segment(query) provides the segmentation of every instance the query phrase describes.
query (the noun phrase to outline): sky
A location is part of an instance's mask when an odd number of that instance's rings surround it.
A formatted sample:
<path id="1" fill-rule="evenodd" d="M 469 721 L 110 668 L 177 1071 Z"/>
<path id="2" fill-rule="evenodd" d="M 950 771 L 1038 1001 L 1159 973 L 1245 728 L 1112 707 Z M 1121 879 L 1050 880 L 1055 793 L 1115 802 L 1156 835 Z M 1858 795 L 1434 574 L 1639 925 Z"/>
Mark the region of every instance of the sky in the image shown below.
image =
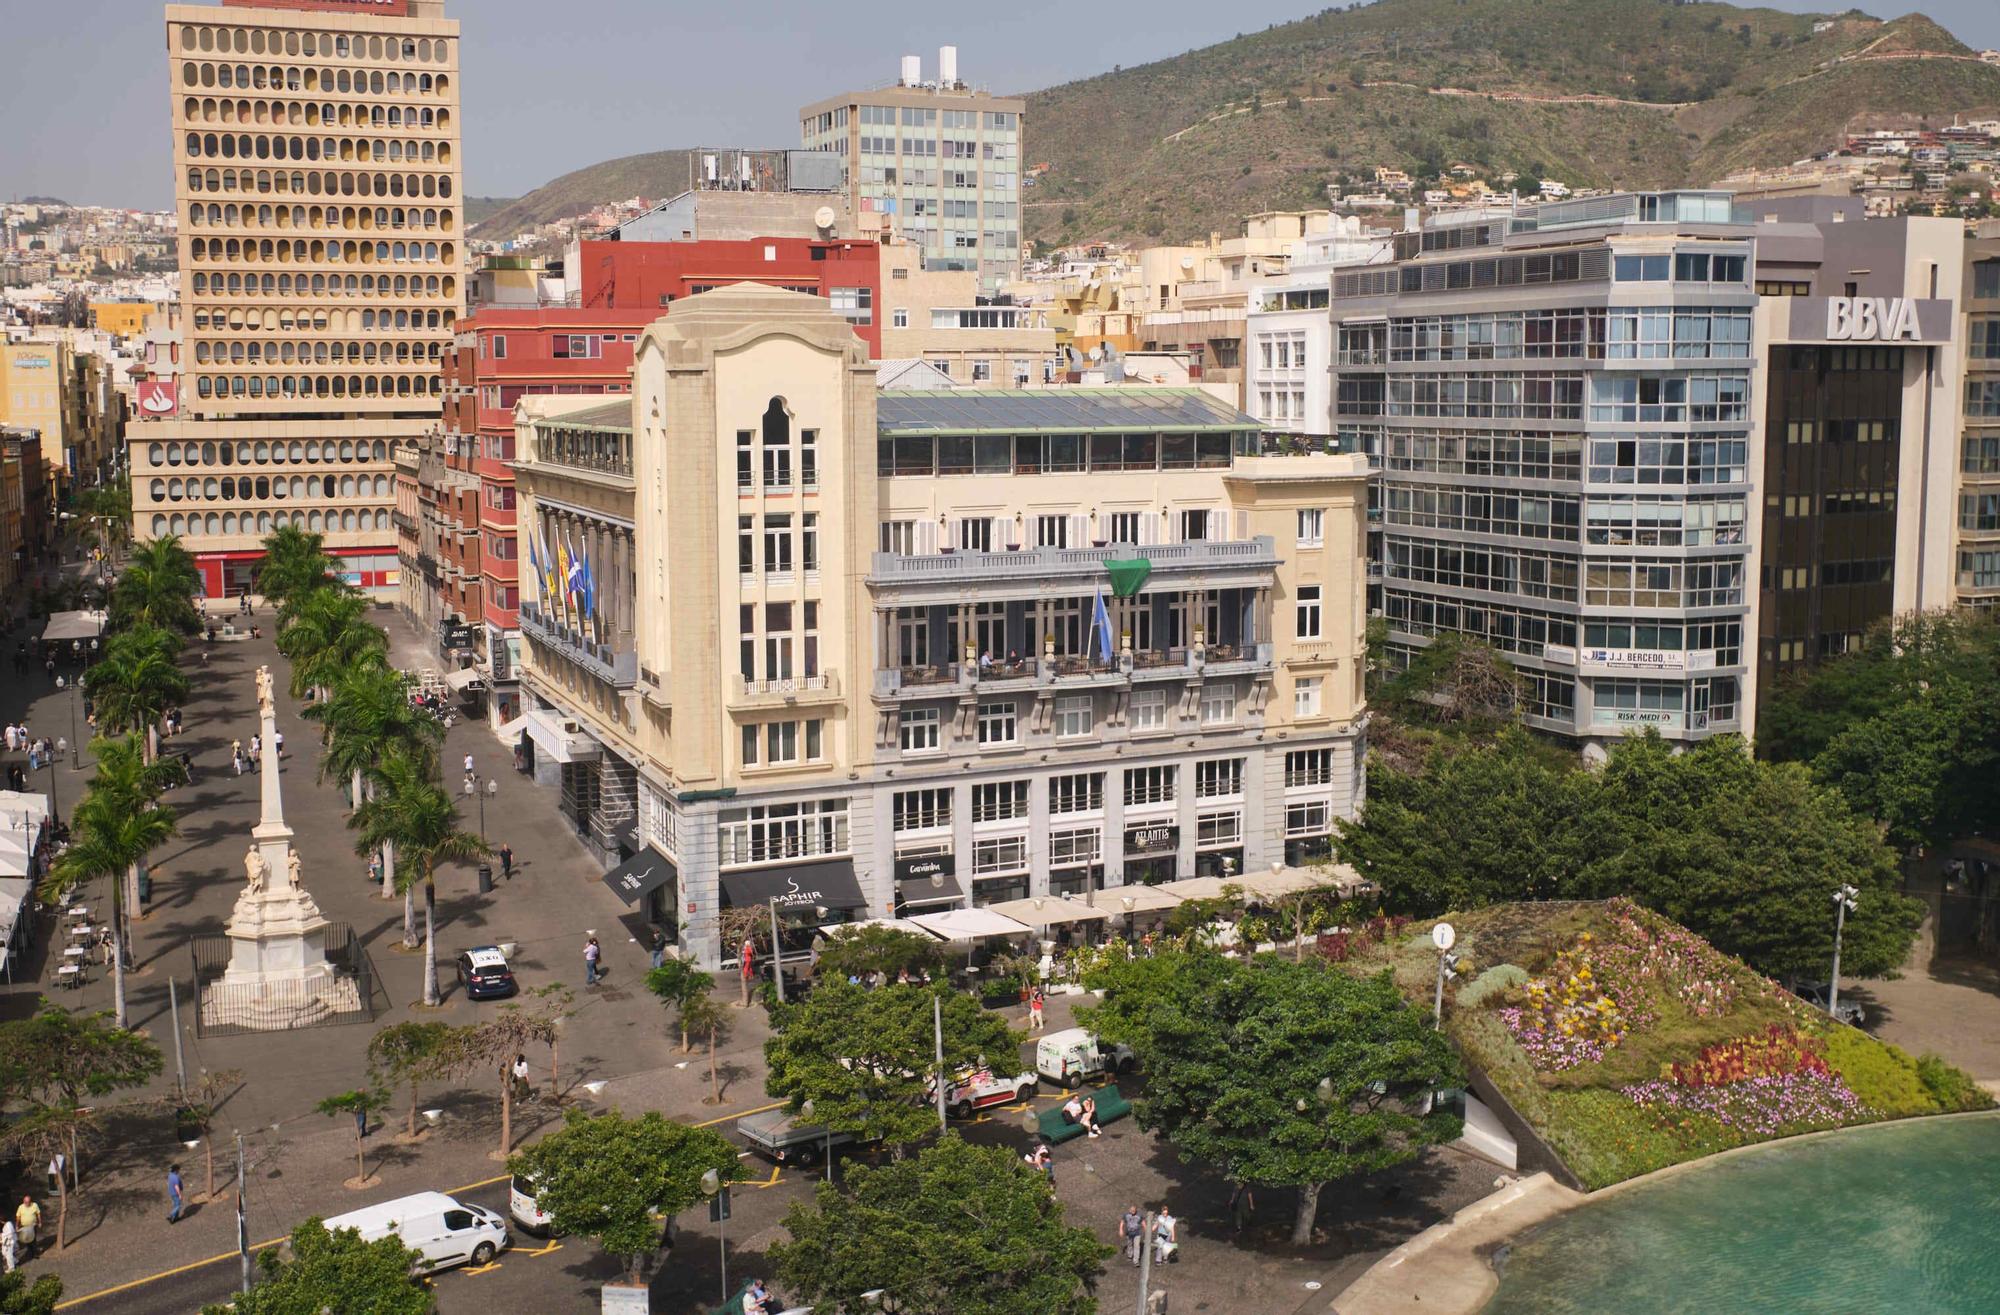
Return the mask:
<path id="1" fill-rule="evenodd" d="M 1313 0 L 1097 0 L 1089 5 L 1028 0 L 982 10 L 960 5 L 904 6 L 898 24 L 870 23 L 871 7 L 773 0 L 447 0 L 446 14 L 460 20 L 466 193 L 475 196 L 518 196 L 565 172 L 621 155 L 695 145 L 789 146 L 796 143 L 795 110 L 814 99 L 895 79 L 902 53 L 922 53 L 926 76 L 934 76 L 939 45 L 958 45 L 960 78 L 1002 94 L 1027 91 L 1170 55 L 1310 13 Z M 0 0 L 0 103 L 9 127 L 0 137 L 0 197 L 53 196 L 78 203 L 166 209 L 171 205 L 163 8 L 156 0 Z M 1993 0 L 1926 0 L 1922 10 L 1974 48 L 2000 47 L 2000 4 Z M 1826 0 L 1766 0 L 1778 8 L 1801 12 L 1837 7 Z"/>

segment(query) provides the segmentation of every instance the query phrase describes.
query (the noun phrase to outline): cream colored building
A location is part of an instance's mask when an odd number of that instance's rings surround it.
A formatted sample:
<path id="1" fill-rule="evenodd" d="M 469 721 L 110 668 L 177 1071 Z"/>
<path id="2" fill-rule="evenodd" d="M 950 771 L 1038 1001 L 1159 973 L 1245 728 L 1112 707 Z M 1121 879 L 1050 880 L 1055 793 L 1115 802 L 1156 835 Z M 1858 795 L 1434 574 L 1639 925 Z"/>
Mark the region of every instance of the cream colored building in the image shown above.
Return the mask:
<path id="1" fill-rule="evenodd" d="M 132 463 L 136 529 L 143 536 L 180 521 L 213 595 L 248 585 L 262 534 L 285 522 L 321 530 L 357 585 L 386 593 L 396 584 L 392 449 L 435 427 L 440 411 L 439 357 L 464 302 L 457 22 L 443 19 L 443 0 L 393 0 L 369 10 L 327 0 L 295 0 L 285 5 L 168 5 L 166 21 L 182 305 L 186 309 L 180 419 L 145 426 Z M 152 453 L 187 454 L 217 460 L 192 487 L 181 470 L 151 464 Z M 333 474 L 333 503 L 295 504 L 291 491 Z M 344 503 L 341 489 L 371 490 Z"/>
<path id="2" fill-rule="evenodd" d="M 807 925 L 929 906 L 1067 893 L 1313 859 L 1362 798 L 1366 466 L 1360 456 L 1260 457 L 1252 420 L 1196 388 L 878 392 L 866 349 L 822 299 L 744 284 L 682 299 L 640 339 L 631 400 L 534 399 L 517 412 L 520 523 L 524 537 L 522 690 L 537 779 L 561 785 L 565 808 L 615 866 L 605 880 L 705 965 L 719 961 L 719 910 L 777 902 L 787 922 Z"/>
<path id="3" fill-rule="evenodd" d="M 881 295 L 885 309 L 881 326 L 882 360 L 924 359 L 962 387 L 1020 387 L 1054 382 L 1062 365 L 1047 308 L 1012 304 L 990 304 L 981 294 L 978 274 L 968 270 L 926 268 L 921 249 L 899 241 L 881 247 Z"/>

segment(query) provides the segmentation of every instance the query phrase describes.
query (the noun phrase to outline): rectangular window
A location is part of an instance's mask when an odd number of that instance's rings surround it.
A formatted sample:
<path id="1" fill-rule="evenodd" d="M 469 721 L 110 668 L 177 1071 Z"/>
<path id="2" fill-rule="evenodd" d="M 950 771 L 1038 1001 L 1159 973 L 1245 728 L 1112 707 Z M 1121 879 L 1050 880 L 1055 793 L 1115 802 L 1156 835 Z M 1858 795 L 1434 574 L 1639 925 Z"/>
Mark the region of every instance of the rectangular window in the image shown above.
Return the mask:
<path id="1" fill-rule="evenodd" d="M 1201 721 L 1204 726 L 1231 725 L 1236 719 L 1236 703 L 1237 691 L 1233 684 L 1224 683 L 1204 686 L 1201 699 Z"/>
<path id="2" fill-rule="evenodd" d="M 1137 544 L 1141 542 L 1140 518 L 1141 512 L 1111 512 L 1107 518 L 1107 542 L 1118 544 Z"/>
<path id="3" fill-rule="evenodd" d="M 754 473 L 754 433 L 750 430 L 737 430 L 736 435 L 736 465 L 737 485 L 740 490 L 753 488 L 755 480 Z"/>
<path id="4" fill-rule="evenodd" d="M 1053 816 L 1100 811 L 1103 807 L 1104 773 L 1079 773 L 1051 778 L 1049 784 L 1049 812 Z"/>
<path id="5" fill-rule="evenodd" d="M 818 488 L 817 447 L 818 431 L 814 429 L 802 429 L 800 436 L 800 484 L 802 488 L 811 490 Z"/>
<path id="6" fill-rule="evenodd" d="M 950 787 L 899 792 L 893 796 L 893 830 L 898 834 L 936 829 L 948 829 L 952 823 L 952 805 L 953 793 Z"/>
<path id="7" fill-rule="evenodd" d="M 1324 532 L 1325 510 L 1318 508 L 1298 509 L 1297 516 L 1297 546 L 1302 547 L 1321 547 L 1324 541 Z"/>
<path id="8" fill-rule="evenodd" d="M 802 569 L 808 572 L 816 572 L 819 568 L 818 512 L 806 512 L 801 515 L 800 557 Z"/>
<path id="9" fill-rule="evenodd" d="M 1195 766 L 1196 798 L 1203 799 L 1237 797 L 1243 793 L 1243 778 L 1244 760 L 1239 758 L 1197 762 Z"/>
<path id="10" fill-rule="evenodd" d="M 1295 709 L 1294 716 L 1298 718 L 1310 718 L 1320 716 L 1321 710 L 1322 679 L 1317 677 L 1301 677 L 1294 680 Z"/>
<path id="11" fill-rule="evenodd" d="M 793 569 L 792 516 L 788 513 L 768 514 L 764 517 L 763 550 L 765 575 L 789 575 Z"/>
<path id="12" fill-rule="evenodd" d="M 1017 705 L 1012 701 L 987 701 L 979 704 L 977 716 L 977 736 L 979 744 L 993 746 L 1015 744 L 1018 738 Z"/>
<path id="13" fill-rule="evenodd" d="M 507 340 L 505 336 L 496 334 L 491 337 L 491 354 L 494 359 L 506 359 L 508 352 Z"/>
<path id="14" fill-rule="evenodd" d="M 841 799 L 762 805 L 722 810 L 719 820 L 719 866 L 732 867 L 849 852 L 848 801 Z"/>
<path id="15" fill-rule="evenodd" d="M 1147 767 L 1126 769 L 1124 777 L 1123 804 L 1128 808 L 1140 805 L 1172 802 L 1176 799 L 1178 767 L 1173 764 Z"/>
<path id="16" fill-rule="evenodd" d="M 881 526 L 881 551 L 902 556 L 913 555 L 915 550 L 915 522 L 908 520 L 884 521 Z"/>
<path id="17" fill-rule="evenodd" d="M 1067 515 L 1038 515 L 1035 520 L 1036 546 L 1063 549 L 1069 548 L 1068 535 L 1070 519 Z"/>
<path id="18" fill-rule="evenodd" d="M 755 527 L 754 518 L 749 516 L 738 516 L 739 574 L 747 576 L 755 573 Z"/>
<path id="19" fill-rule="evenodd" d="M 1026 818 L 1029 810 L 1029 784 L 1025 781 L 975 783 L 972 792 L 972 819 L 975 823 L 1000 821 Z"/>
<path id="20" fill-rule="evenodd" d="M 1285 784 L 1288 788 L 1328 784 L 1333 780 L 1333 750 L 1325 748 L 1287 752 L 1285 759 Z"/>
<path id="21" fill-rule="evenodd" d="M 1057 738 L 1067 739 L 1088 737 L 1092 733 L 1094 722 L 1094 701 L 1091 695 L 1063 697 L 1057 701 L 1055 722 Z"/>
<path id="22" fill-rule="evenodd" d="M 1331 807 L 1329 802 L 1321 800 L 1294 802 L 1287 805 L 1285 817 L 1285 833 L 1287 837 L 1318 836 L 1329 834 L 1331 830 Z"/>
<path id="23" fill-rule="evenodd" d="M 1102 849 L 1102 834 L 1097 828 L 1050 832 L 1050 864 L 1052 868 L 1089 865 L 1100 861 Z"/>
<path id="24" fill-rule="evenodd" d="M 900 745 L 903 753 L 908 754 L 935 752 L 940 749 L 940 714 L 938 708 L 906 709 L 900 717 Z"/>
<path id="25" fill-rule="evenodd" d="M 857 325 L 872 325 L 872 289 L 866 287 L 850 288 L 834 287 L 829 290 L 829 298 L 834 309 L 839 312 L 851 323 Z"/>
<path id="26" fill-rule="evenodd" d="M 1166 692 L 1162 690 L 1142 690 L 1134 693 L 1131 697 L 1129 708 L 1130 727 L 1134 733 L 1164 730 L 1167 724 L 1166 715 Z"/>
<path id="27" fill-rule="evenodd" d="M 1296 622 L 1297 638 L 1301 640 L 1316 640 L 1322 637 L 1322 608 L 1321 603 L 1322 587 L 1318 585 L 1302 585 L 1298 587 L 1296 601 Z"/>
<path id="28" fill-rule="evenodd" d="M 905 308 L 897 308 L 892 310 L 892 328 L 905 329 L 909 327 L 909 311 Z"/>
<path id="29" fill-rule="evenodd" d="M 1240 813 L 1232 811 L 1199 814 L 1197 818 L 1197 849 L 1221 848 L 1241 844 L 1243 839 L 1242 817 Z"/>
<path id="30" fill-rule="evenodd" d="M 1027 838 L 1016 836 L 976 841 L 974 846 L 973 875 L 977 877 L 1010 873 L 1025 870 L 1028 863 Z"/>

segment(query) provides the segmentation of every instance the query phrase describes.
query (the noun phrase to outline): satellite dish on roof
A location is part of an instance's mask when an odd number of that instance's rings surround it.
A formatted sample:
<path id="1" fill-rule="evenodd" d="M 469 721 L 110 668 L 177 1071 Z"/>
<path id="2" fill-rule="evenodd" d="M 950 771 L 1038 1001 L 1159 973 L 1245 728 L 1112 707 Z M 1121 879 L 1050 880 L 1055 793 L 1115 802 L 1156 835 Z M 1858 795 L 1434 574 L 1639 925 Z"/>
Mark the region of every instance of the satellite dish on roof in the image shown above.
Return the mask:
<path id="1" fill-rule="evenodd" d="M 835 211 L 829 206 L 823 206 L 816 209 L 813 218 L 815 226 L 822 231 L 831 231 L 835 223 L 836 217 Z"/>
<path id="2" fill-rule="evenodd" d="M 1101 344 L 1092 348 L 1088 354 L 1089 358 L 1092 362 L 1101 362 L 1104 358 L 1104 349 Z"/>

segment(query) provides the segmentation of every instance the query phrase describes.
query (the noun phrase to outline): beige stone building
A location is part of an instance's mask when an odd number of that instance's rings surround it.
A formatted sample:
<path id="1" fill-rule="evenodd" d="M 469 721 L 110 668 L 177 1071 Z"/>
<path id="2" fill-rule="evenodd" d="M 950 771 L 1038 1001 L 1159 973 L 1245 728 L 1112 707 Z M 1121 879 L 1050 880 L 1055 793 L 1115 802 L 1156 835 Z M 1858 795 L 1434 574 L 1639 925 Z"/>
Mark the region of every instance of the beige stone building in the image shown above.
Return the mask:
<path id="1" fill-rule="evenodd" d="M 322 533 L 356 585 L 392 594 L 397 579 L 392 450 L 436 427 L 440 406 L 439 356 L 464 302 L 457 22 L 444 19 L 442 0 L 393 0 L 363 8 L 331 0 L 272 0 L 264 6 L 232 0 L 220 6 L 170 5 L 165 8 L 182 303 L 186 310 L 180 418 L 147 426 L 131 452 L 135 527 L 142 537 L 182 532 L 214 595 L 249 586 L 261 537 L 287 522 Z"/>
<path id="2" fill-rule="evenodd" d="M 705 965 L 718 962 L 720 909 L 777 900 L 781 916 L 800 926 L 966 902 L 977 904 L 1312 860 L 1362 796 L 1365 467 L 1362 457 L 1258 457 L 1254 421 L 1195 388 L 878 392 L 867 350 L 823 299 L 745 284 L 682 299 L 639 340 L 630 400 L 534 398 L 517 411 L 525 729 L 537 779 L 561 786 L 566 811 L 603 852 L 610 885 Z"/>
<path id="3" fill-rule="evenodd" d="M 904 241 L 881 247 L 882 360 L 924 360 L 962 387 L 1020 387 L 1056 382 L 1062 364 L 1046 307 L 996 303 L 981 294 L 978 275 L 968 270 L 927 268 L 921 249 Z"/>

